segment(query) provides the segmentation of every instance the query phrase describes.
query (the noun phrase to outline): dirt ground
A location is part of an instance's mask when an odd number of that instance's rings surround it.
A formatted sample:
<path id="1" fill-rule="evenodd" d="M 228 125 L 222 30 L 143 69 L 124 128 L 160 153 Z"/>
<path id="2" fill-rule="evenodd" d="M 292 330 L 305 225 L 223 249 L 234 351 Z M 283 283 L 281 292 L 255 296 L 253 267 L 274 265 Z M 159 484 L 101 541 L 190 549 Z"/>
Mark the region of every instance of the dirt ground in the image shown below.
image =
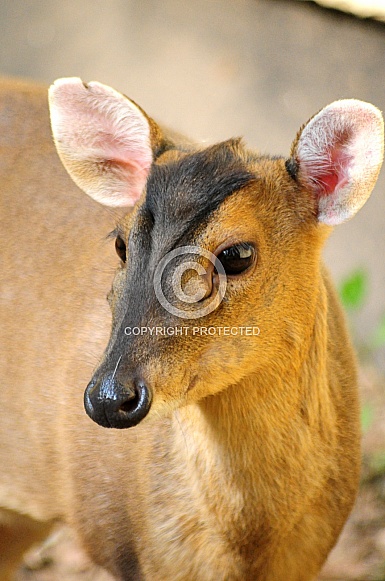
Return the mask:
<path id="1" fill-rule="evenodd" d="M 371 365 L 361 366 L 360 375 L 363 411 L 363 462 L 361 486 L 356 505 L 336 547 L 332 552 L 320 576 L 318 581 L 385 581 L 385 378 L 381 377 Z M 90 564 L 67 528 L 58 526 L 43 546 L 34 548 L 26 555 L 23 567 L 19 570 L 16 581 L 111 581 L 111 577 Z"/>

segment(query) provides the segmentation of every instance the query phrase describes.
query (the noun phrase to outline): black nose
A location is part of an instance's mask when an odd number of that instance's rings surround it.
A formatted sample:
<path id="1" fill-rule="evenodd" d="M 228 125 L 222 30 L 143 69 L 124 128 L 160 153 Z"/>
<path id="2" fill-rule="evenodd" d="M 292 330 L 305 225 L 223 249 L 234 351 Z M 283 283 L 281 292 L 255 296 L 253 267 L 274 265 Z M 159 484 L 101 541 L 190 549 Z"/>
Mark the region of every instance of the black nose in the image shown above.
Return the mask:
<path id="1" fill-rule="evenodd" d="M 151 391 L 143 381 L 134 381 L 126 386 L 122 384 L 111 374 L 107 374 L 96 380 L 92 380 L 88 385 L 85 391 L 84 400 L 85 409 L 90 418 L 103 427 L 123 429 L 132 427 L 138 424 L 147 414 L 151 406 L 152 396 Z"/>

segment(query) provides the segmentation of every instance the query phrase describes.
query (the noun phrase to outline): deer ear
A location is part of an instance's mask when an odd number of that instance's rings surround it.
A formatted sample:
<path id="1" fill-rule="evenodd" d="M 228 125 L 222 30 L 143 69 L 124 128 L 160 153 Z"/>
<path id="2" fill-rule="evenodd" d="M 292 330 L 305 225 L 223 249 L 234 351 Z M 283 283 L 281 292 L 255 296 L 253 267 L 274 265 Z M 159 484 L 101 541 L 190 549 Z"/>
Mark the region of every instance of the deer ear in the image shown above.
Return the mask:
<path id="1" fill-rule="evenodd" d="M 51 124 L 56 148 L 64 166 L 75 183 L 86 193 L 99 202 L 108 206 L 131 206 L 138 200 L 144 188 L 153 159 L 151 143 L 151 122 L 133 102 L 111 88 L 96 82 L 85 84 L 78 78 L 58 79 L 49 89 L 49 97 Z"/>
<path id="2" fill-rule="evenodd" d="M 348 220 L 361 208 L 368 198 L 375 184 L 382 164 L 384 144 L 384 127 L 382 115 L 378 109 L 372 105 L 358 100 L 339 100 L 324 108 L 302 128 L 292 146 L 291 157 L 285 164 L 289 172 L 299 184 L 308 189 L 316 199 L 318 220 L 328 225 L 334 226 Z"/>

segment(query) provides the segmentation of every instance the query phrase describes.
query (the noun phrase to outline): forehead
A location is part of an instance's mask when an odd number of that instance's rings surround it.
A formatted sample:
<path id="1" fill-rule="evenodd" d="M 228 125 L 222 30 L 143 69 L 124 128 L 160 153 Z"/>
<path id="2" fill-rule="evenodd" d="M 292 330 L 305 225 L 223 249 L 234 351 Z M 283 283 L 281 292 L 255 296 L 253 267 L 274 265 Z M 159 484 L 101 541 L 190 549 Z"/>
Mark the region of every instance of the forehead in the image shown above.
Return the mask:
<path id="1" fill-rule="evenodd" d="M 223 234 L 237 226 L 237 231 L 243 231 L 243 227 L 256 227 L 265 229 L 269 237 L 278 241 L 296 236 L 307 227 L 312 228 L 317 226 L 315 201 L 304 188 L 300 188 L 286 170 L 284 157 L 260 155 L 245 148 L 240 139 L 232 139 L 198 151 L 189 152 L 171 149 L 165 152 L 153 166 L 147 182 L 145 195 L 135 214 L 127 215 L 121 223 L 121 230 L 127 229 L 130 233 L 129 238 L 131 244 L 145 246 L 149 252 L 161 255 L 174 247 L 188 243 L 204 232 L 208 224 L 218 232 L 223 229 Z"/>
<path id="2" fill-rule="evenodd" d="M 190 230 L 205 220 L 224 200 L 256 179 L 255 175 L 248 167 L 248 156 L 239 140 L 230 140 L 200 151 L 183 155 L 178 159 L 166 163 L 154 164 L 147 183 L 146 196 L 143 206 L 143 210 L 147 210 L 152 216 L 155 223 L 164 228 L 172 227 L 178 230 Z"/>

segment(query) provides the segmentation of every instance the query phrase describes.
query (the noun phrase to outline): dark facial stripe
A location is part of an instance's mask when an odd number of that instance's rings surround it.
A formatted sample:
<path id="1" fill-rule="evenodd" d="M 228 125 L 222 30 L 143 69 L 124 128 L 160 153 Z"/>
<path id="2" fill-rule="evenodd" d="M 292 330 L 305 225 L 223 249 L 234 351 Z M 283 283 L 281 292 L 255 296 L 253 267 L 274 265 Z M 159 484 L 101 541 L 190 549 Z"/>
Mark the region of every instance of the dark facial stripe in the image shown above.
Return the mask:
<path id="1" fill-rule="evenodd" d="M 209 218 L 211 214 L 226 198 L 256 179 L 255 175 L 248 170 L 245 153 L 239 140 L 231 140 L 197 152 L 188 154 L 178 160 L 163 164 L 154 165 L 148 180 L 145 202 L 138 210 L 131 228 L 127 245 L 128 250 L 126 280 L 123 293 L 116 308 L 114 325 L 117 329 L 110 340 L 121 342 L 121 349 L 125 349 L 129 341 L 122 331 L 125 326 L 129 327 L 147 325 L 150 316 L 167 317 L 156 298 L 153 286 L 154 271 L 158 263 L 170 250 L 193 240 L 195 233 Z"/>
<path id="2" fill-rule="evenodd" d="M 162 165 L 154 165 L 147 183 L 147 193 L 145 205 L 154 218 L 155 224 L 159 219 L 168 230 L 170 225 L 179 230 L 183 227 L 190 230 L 203 221 L 230 195 L 256 178 L 248 169 L 242 155 L 242 148 L 240 140 L 229 140 L 201 151 L 190 154 L 177 161 Z"/>

